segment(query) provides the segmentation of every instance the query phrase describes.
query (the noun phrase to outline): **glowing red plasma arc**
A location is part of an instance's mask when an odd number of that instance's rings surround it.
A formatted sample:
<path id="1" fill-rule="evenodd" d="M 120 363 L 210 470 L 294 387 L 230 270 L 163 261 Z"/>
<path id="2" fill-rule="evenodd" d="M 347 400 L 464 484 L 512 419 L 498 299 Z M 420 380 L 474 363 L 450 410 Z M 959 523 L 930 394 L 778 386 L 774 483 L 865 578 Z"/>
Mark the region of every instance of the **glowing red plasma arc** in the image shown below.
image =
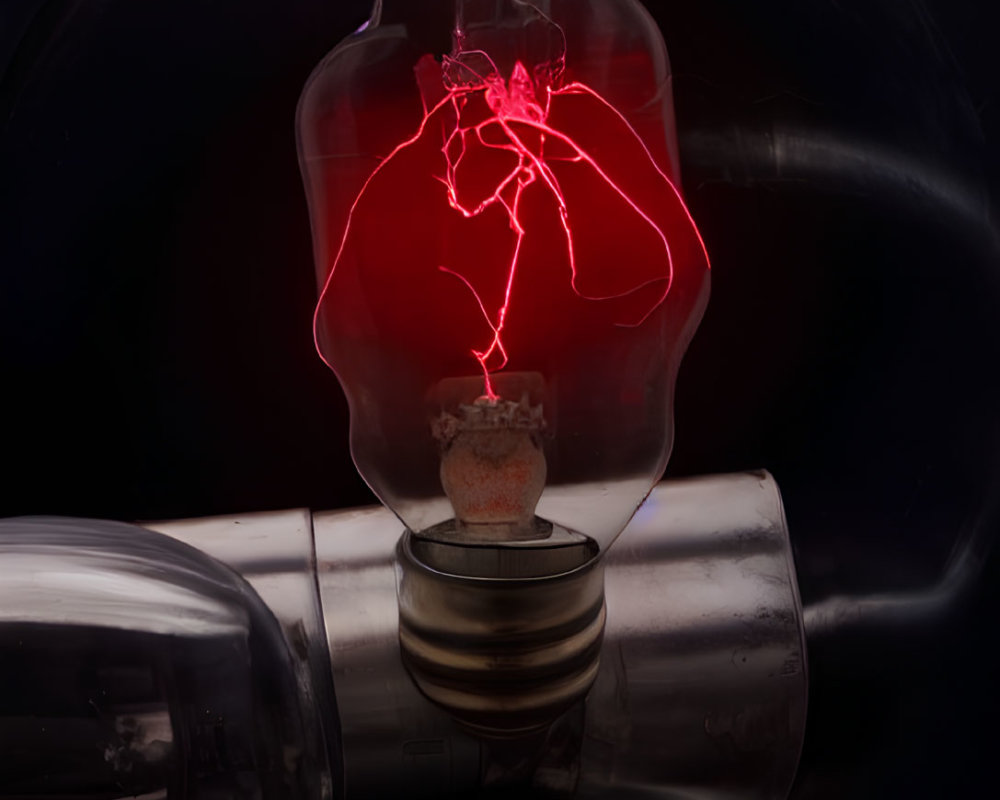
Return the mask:
<path id="1" fill-rule="evenodd" d="M 392 150 L 368 177 L 352 204 L 336 256 L 319 299 L 314 320 L 314 337 L 323 360 L 316 329 L 320 309 L 349 237 L 356 208 L 378 173 L 421 138 L 431 124 L 441 124 L 444 174 L 432 176 L 443 185 L 449 207 L 469 220 L 494 207 L 502 208 L 515 239 L 507 263 L 502 304 L 494 310 L 487 308 L 481 293 L 469 278 L 447 265 L 438 265 L 438 270 L 459 280 L 468 288 L 492 334 L 486 347 L 470 350 L 483 372 L 486 397 L 497 399 L 489 376 L 509 363 L 503 336 L 527 228 L 521 213 L 521 201 L 526 188 L 538 184 L 546 190 L 557 208 L 570 271 L 569 282 L 574 293 L 583 300 L 604 301 L 628 296 L 651 284 L 663 284 L 657 296 L 637 319 L 615 323 L 626 328 L 641 325 L 666 299 L 673 283 L 675 267 L 667 235 L 648 210 L 643 209 L 574 138 L 548 123 L 552 100 L 558 96 L 586 95 L 614 114 L 645 155 L 649 165 L 675 196 L 697 239 L 707 268 L 708 259 L 704 244 L 677 188 L 655 161 L 642 140 L 621 113 L 595 91 L 579 81 L 557 88 L 534 82 L 523 64 L 517 61 L 506 84 L 486 54 L 479 51 L 491 68 L 489 75 L 478 75 L 458 59 L 444 58 L 448 68 L 468 71 L 472 79 L 459 86 L 442 86 L 445 95 L 431 105 L 424 93 L 424 114 L 415 133 Z M 662 249 L 662 273 L 636 282 L 620 292 L 588 295 L 580 289 L 574 238 L 566 198 L 552 164 L 559 161 L 586 164 L 656 236 Z M 469 145 L 471 141 L 487 149 L 511 154 L 514 164 L 479 202 L 462 199 L 461 174 L 472 167 L 465 165 Z M 464 120 L 472 98 L 482 97 L 490 113 L 468 122 Z"/>

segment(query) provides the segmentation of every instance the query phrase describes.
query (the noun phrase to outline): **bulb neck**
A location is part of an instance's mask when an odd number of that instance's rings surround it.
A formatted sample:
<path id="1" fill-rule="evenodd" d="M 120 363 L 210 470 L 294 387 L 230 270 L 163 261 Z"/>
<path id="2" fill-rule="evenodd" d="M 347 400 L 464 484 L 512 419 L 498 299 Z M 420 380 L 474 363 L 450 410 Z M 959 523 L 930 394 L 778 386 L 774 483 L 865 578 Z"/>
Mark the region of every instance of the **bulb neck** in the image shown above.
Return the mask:
<path id="1" fill-rule="evenodd" d="M 450 51 L 456 14 L 453 0 L 424 0 L 420 3 L 413 0 L 375 0 L 368 24 L 368 28 L 386 28 L 397 26 L 405 31 L 406 36 L 418 49 L 437 56 Z"/>
<path id="2" fill-rule="evenodd" d="M 603 565 L 572 533 L 555 531 L 545 544 L 519 543 L 476 545 L 430 540 L 406 532 L 397 547 L 397 584 L 399 607 L 399 637 L 404 664 L 421 693 L 446 710 L 462 725 L 482 735 L 505 738 L 524 735 L 544 729 L 586 695 L 597 674 L 605 621 Z"/>
<path id="3" fill-rule="evenodd" d="M 427 0 L 418 3 L 413 0 L 375 0 L 368 27 L 402 26 L 412 42 L 437 56 L 448 54 L 465 60 L 471 56 L 470 68 L 478 72 L 489 67 L 484 74 L 494 70 L 509 78 L 515 64 L 520 61 L 530 68 L 548 64 L 561 64 L 565 53 L 565 38 L 561 29 L 546 17 L 547 2 L 525 3 L 514 0 Z M 485 63 L 479 63 L 484 53 L 488 59 Z"/>
<path id="4" fill-rule="evenodd" d="M 498 24 L 508 20 L 522 18 L 533 12 L 535 4 L 545 10 L 547 2 L 537 3 L 528 7 L 513 0 L 452 0 L 425 0 L 418 2 L 411 0 L 375 0 L 371 16 L 372 24 L 391 24 L 416 21 L 432 15 L 445 20 L 460 30 L 469 25 Z"/>

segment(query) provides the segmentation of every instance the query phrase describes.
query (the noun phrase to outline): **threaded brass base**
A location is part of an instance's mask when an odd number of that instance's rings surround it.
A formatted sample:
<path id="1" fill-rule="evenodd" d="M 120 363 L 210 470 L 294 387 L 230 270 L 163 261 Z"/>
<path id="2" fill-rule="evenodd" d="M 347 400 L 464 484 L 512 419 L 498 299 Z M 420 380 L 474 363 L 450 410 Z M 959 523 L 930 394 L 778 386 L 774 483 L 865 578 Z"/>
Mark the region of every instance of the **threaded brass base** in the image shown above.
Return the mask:
<path id="1" fill-rule="evenodd" d="M 554 535 L 546 546 L 474 545 L 428 540 L 406 532 L 397 547 L 397 579 L 399 606 L 399 634 L 404 663 L 421 691 L 465 726 L 496 736 L 512 736 L 543 728 L 587 693 L 596 675 L 605 620 L 603 568 L 580 537 Z M 544 575 L 546 562 L 560 571 Z"/>

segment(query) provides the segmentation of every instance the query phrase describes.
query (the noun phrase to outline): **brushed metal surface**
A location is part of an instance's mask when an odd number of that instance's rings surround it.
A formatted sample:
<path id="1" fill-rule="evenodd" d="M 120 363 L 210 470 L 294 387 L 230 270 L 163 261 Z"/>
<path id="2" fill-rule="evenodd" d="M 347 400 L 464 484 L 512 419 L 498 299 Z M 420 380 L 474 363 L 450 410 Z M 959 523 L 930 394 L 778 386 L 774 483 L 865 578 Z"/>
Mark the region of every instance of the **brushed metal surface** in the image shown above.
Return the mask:
<path id="1" fill-rule="evenodd" d="M 807 682 L 802 615 L 782 504 L 774 479 L 766 473 L 745 473 L 666 482 L 657 486 L 605 558 L 607 621 L 598 677 L 585 702 L 582 745 L 575 757 L 539 767 L 538 773 L 562 769 L 573 781 L 577 796 L 588 798 L 785 798 L 797 767 L 805 725 Z M 468 734 L 417 691 L 400 662 L 394 550 L 403 526 L 384 508 L 319 513 L 314 519 L 319 585 L 342 730 L 346 797 L 390 796 L 405 791 L 410 798 L 473 794 L 487 781 L 492 747 Z"/>
<path id="2" fill-rule="evenodd" d="M 668 482 L 657 487 L 609 553 L 605 572 L 608 615 L 600 673 L 588 697 L 580 797 L 749 798 L 786 798 L 795 774 L 805 729 L 807 678 L 802 614 L 782 504 L 776 483 L 767 473 L 746 473 Z"/>

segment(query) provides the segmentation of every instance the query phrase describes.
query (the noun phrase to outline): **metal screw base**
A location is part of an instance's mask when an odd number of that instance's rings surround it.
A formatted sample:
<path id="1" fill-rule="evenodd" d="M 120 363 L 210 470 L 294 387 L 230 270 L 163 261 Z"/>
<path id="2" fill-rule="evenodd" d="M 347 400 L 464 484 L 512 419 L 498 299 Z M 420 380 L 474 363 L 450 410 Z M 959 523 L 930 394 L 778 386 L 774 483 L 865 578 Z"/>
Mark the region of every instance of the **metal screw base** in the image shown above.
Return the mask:
<path id="1" fill-rule="evenodd" d="M 597 675 L 605 620 L 603 568 L 575 536 L 566 536 L 564 545 L 530 549 L 508 545 L 471 545 L 427 540 L 406 532 L 396 549 L 399 610 L 399 638 L 404 664 L 421 692 L 464 726 L 492 736 L 509 737 L 544 728 L 586 694 Z M 534 574 L 548 562 L 566 567 L 568 549 L 581 565 L 555 574 Z"/>

